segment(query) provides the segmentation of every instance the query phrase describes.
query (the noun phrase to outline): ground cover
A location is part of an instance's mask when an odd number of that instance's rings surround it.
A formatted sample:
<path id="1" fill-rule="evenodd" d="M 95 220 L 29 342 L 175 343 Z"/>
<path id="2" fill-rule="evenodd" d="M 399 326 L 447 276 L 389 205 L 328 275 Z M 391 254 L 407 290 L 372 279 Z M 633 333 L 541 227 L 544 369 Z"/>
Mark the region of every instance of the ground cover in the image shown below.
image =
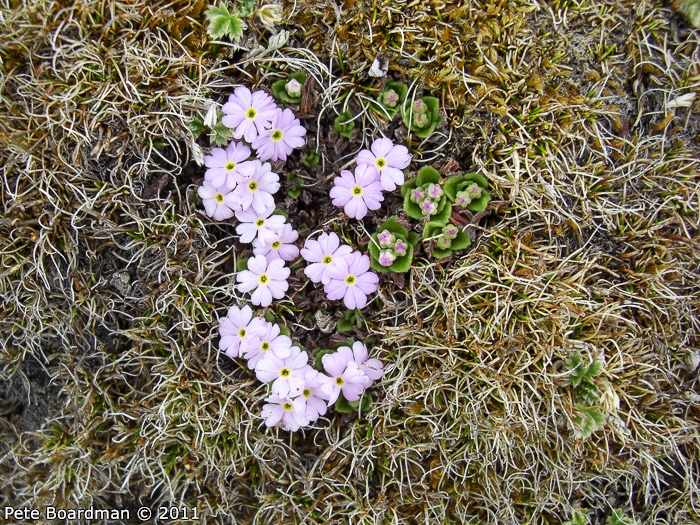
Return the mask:
<path id="1" fill-rule="evenodd" d="M 698 153 L 698 32 L 661 2 L 495 2 L 283 2 L 278 21 L 251 16 L 237 45 L 207 35 L 206 2 L 18 2 L 2 0 L 0 59 L 1 244 L 0 459 L 2 505 L 125 508 L 177 505 L 193 509 L 208 523 L 565 523 L 581 511 L 593 523 L 605 523 L 615 512 L 639 523 L 697 523 L 700 403 L 698 384 Z M 362 414 L 329 414 L 309 429 L 293 433 L 267 428 L 259 416 L 265 389 L 243 365 L 218 351 L 217 319 L 246 296 L 235 291 L 237 266 L 251 254 L 237 239 L 234 224 L 209 219 L 196 193 L 205 173 L 195 158 L 211 146 L 208 133 L 193 134 L 192 120 L 206 115 L 212 101 L 222 105 L 237 84 L 267 90 L 294 71 L 307 73 L 306 99 L 290 106 L 307 128 L 307 146 L 273 167 L 284 181 L 276 202 L 303 235 L 332 229 L 358 249 L 368 251 L 369 237 L 386 218 L 404 213 L 400 190 L 386 195 L 383 207 L 360 222 L 343 216 L 328 196 L 333 178 L 379 135 L 407 145 L 415 155 L 407 177 L 429 164 L 444 176 L 477 171 L 490 181 L 494 207 L 469 229 L 473 242 L 444 261 L 431 257 L 429 243 L 419 244 L 409 273 L 381 276 L 379 290 L 350 332 L 338 331 L 337 322 L 347 310 L 306 279 L 301 262 L 291 264 L 290 295 L 267 308 L 308 351 L 352 338 L 370 342 L 373 357 L 383 359 L 385 377 L 371 389 L 372 405 Z M 390 120 L 372 109 L 385 79 L 368 75 L 378 54 L 387 58 L 387 79 L 404 82 L 415 97 L 436 96 L 443 120 L 426 140 L 408 131 L 400 116 Z M 337 116 L 347 111 L 358 119 L 346 138 L 332 127 Z M 318 151 L 317 166 L 304 156 Z M 420 233 L 417 220 L 402 218 Z"/>

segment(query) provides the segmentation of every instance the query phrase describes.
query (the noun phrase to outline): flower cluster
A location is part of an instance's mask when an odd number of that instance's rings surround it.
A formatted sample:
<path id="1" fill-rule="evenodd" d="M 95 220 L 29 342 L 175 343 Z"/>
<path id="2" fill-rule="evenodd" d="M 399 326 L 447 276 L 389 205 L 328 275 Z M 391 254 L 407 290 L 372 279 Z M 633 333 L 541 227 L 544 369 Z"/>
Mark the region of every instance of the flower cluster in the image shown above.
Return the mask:
<path id="1" fill-rule="evenodd" d="M 451 207 L 449 203 L 444 189 L 440 184 L 440 175 L 436 170 L 429 166 L 425 166 L 419 170 L 416 178 L 410 180 L 407 184 L 402 187 L 402 193 L 404 196 L 404 207 L 410 217 L 420 220 L 427 217 L 432 221 L 440 222 L 442 224 L 446 224 L 451 212 Z"/>
<path id="2" fill-rule="evenodd" d="M 340 176 L 336 177 L 330 193 L 334 205 L 343 207 L 346 214 L 351 217 L 359 220 L 364 218 L 368 211 L 380 209 L 383 198 L 382 191 L 392 191 L 404 183 L 404 174 L 402 170 L 410 164 L 411 156 L 405 146 L 395 145 L 389 138 L 381 138 L 374 141 L 369 150 L 361 150 L 357 158 L 357 166 L 353 174 L 346 170 L 341 171 Z"/>

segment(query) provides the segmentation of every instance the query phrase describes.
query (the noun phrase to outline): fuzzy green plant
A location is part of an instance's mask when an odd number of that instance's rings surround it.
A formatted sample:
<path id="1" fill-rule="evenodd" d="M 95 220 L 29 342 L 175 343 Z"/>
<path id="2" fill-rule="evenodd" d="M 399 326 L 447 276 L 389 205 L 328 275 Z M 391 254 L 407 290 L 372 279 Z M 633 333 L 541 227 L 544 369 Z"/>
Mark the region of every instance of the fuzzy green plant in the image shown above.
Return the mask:
<path id="1" fill-rule="evenodd" d="M 355 127 L 355 123 L 352 115 L 349 111 L 345 111 L 335 118 L 333 126 L 334 130 L 338 132 L 342 137 L 349 138 L 351 134 Z"/>
<path id="2" fill-rule="evenodd" d="M 407 214 L 414 219 L 421 220 L 427 218 L 432 222 L 439 224 L 446 225 L 451 215 L 451 206 L 441 185 L 439 172 L 430 166 L 425 166 L 418 171 L 416 177 L 408 180 L 401 186 L 401 193 L 404 199 L 404 208 Z"/>
<path id="3" fill-rule="evenodd" d="M 257 0 L 238 0 L 238 12 L 241 17 L 248 18 L 252 17 L 255 13 L 257 9 Z"/>
<path id="4" fill-rule="evenodd" d="M 612 514 L 608 517 L 607 524 L 610 525 L 635 525 L 635 520 L 631 518 L 627 517 L 622 509 L 613 509 Z"/>
<path id="5" fill-rule="evenodd" d="M 700 0 L 676 0 L 671 4 L 677 11 L 684 15 L 691 24 L 696 28 L 700 28 Z"/>
<path id="6" fill-rule="evenodd" d="M 280 79 L 272 84 L 271 88 L 274 95 L 277 99 L 290 104 L 300 104 L 302 98 L 303 86 L 306 80 L 306 73 L 302 72 L 294 72 L 284 79 Z"/>
<path id="7" fill-rule="evenodd" d="M 381 225 L 373 236 L 369 246 L 371 268 L 377 272 L 381 273 L 394 272 L 401 273 L 409 271 L 415 246 L 419 238 L 415 232 L 409 231 L 396 221 L 395 217 L 391 217 Z"/>
<path id="8" fill-rule="evenodd" d="M 489 183 L 485 177 L 476 173 L 468 173 L 451 177 L 444 183 L 444 188 L 449 200 L 456 206 L 461 206 L 473 212 L 484 211 L 491 199 L 489 191 Z"/>
<path id="9" fill-rule="evenodd" d="M 606 419 L 604 414 L 596 406 L 592 406 L 580 404 L 575 404 L 578 414 L 574 417 L 574 421 L 578 427 L 576 434 L 583 439 L 587 438 L 596 431 L 600 429 L 604 426 Z"/>
<path id="10" fill-rule="evenodd" d="M 432 252 L 433 257 L 440 259 L 450 256 L 456 251 L 467 248 L 471 243 L 470 237 L 464 232 L 452 224 L 445 225 L 433 222 L 428 222 L 424 228 L 423 237 L 424 241 L 429 240 L 434 240 L 434 246 Z"/>
<path id="11" fill-rule="evenodd" d="M 434 132 L 436 127 L 442 120 L 439 114 L 439 100 L 434 97 L 426 96 L 419 99 L 415 100 L 409 105 L 402 108 L 402 115 L 404 124 L 420 138 L 424 139 L 430 136 Z"/>
<path id="12" fill-rule="evenodd" d="M 567 521 L 562 524 L 564 525 L 590 525 L 590 520 L 587 514 L 579 510 L 575 510 L 572 516 L 572 519 Z"/>
<path id="13" fill-rule="evenodd" d="M 588 364 L 585 364 L 583 358 L 579 353 L 575 353 L 568 358 L 566 364 L 570 372 L 568 379 L 574 390 L 576 397 L 590 404 L 597 402 L 600 396 L 600 392 L 598 386 L 594 383 L 594 378 L 601 374 L 601 366 L 600 362 L 594 359 Z"/>
<path id="14" fill-rule="evenodd" d="M 312 150 L 302 155 L 302 164 L 308 168 L 319 165 L 320 159 L 320 153 L 316 150 Z"/>
<path id="15" fill-rule="evenodd" d="M 402 106 L 406 98 L 408 90 L 407 86 L 403 82 L 397 81 L 391 81 L 386 83 L 384 90 L 379 95 L 377 98 L 377 102 L 380 107 L 379 112 L 383 114 L 387 114 L 392 119 L 394 118 Z"/>
<path id="16" fill-rule="evenodd" d="M 206 17 L 209 22 L 207 30 L 208 34 L 214 39 L 219 40 L 227 36 L 231 41 L 236 42 L 240 40 L 247 26 L 239 17 L 237 13 L 231 13 L 225 5 L 219 5 L 218 7 L 210 6 L 206 13 Z"/>

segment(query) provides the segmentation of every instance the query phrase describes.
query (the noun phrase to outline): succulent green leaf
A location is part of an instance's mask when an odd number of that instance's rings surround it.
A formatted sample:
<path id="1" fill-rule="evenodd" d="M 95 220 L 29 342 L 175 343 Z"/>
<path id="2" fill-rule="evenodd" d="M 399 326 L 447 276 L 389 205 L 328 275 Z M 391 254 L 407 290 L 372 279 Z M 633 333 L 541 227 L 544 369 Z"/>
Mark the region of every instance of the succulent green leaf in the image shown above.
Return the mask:
<path id="1" fill-rule="evenodd" d="M 472 201 L 468 206 L 467 204 L 467 209 L 471 211 L 476 212 L 484 211 L 491 199 L 490 193 L 483 192 L 481 197 Z"/>
<path id="2" fill-rule="evenodd" d="M 444 189 L 450 201 L 454 202 L 458 192 L 467 188 L 470 184 L 475 183 L 481 188 L 484 193 L 488 193 L 490 186 L 487 179 L 482 175 L 475 173 L 468 173 L 466 174 L 458 175 L 448 178 L 444 185 Z"/>
<path id="3" fill-rule="evenodd" d="M 563 523 L 563 525 L 590 525 L 590 520 L 587 514 L 581 511 L 577 510 L 572 514 L 572 519 Z"/>
<path id="4" fill-rule="evenodd" d="M 457 235 L 452 241 L 451 247 L 452 251 L 456 251 L 464 249 L 471 245 L 471 238 L 464 232 L 460 231 Z"/>

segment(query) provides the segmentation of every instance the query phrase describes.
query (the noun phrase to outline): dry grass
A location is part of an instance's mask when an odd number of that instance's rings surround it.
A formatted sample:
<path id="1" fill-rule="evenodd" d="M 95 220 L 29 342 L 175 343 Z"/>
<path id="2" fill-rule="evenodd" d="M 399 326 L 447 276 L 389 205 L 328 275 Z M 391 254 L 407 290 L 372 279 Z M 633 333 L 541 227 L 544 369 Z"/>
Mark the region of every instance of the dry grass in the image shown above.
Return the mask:
<path id="1" fill-rule="evenodd" d="M 669 10 L 649 1 L 392 2 L 285 2 L 287 26 L 296 45 L 237 62 L 234 48 L 221 44 L 215 53 L 202 28 L 204 2 L 0 2 L 0 167 L 1 336 L 0 503 L 18 506 L 107 507 L 178 504 L 197 507 L 205 523 L 563 523 L 579 507 L 599 524 L 617 507 L 640 523 L 689 524 L 700 520 L 698 370 L 689 365 L 700 351 L 698 130 L 697 105 L 675 107 L 679 96 L 700 92 L 698 37 Z M 228 96 L 233 84 L 268 85 L 287 71 L 303 69 L 317 81 L 321 120 L 349 108 L 357 114 L 365 144 L 390 126 L 366 107 L 378 87 L 364 73 L 378 52 L 389 55 L 392 75 L 402 75 L 414 92 L 440 96 L 447 121 L 431 139 L 413 143 L 420 163 L 454 156 L 463 168 L 484 173 L 510 207 L 482 224 L 473 248 L 446 265 L 418 259 L 401 290 L 385 282 L 367 326 L 387 367 L 369 412 L 354 420 L 333 415 L 295 436 L 266 428 L 257 416 L 264 389 L 250 374 L 222 359 L 217 349 L 216 318 L 237 300 L 232 271 L 240 254 L 232 250 L 232 228 L 210 222 L 197 202 L 189 118 Z M 604 364 L 598 382 L 606 425 L 584 440 L 576 422 L 579 410 L 564 361 L 575 352 Z M 316 187 L 333 175 L 326 164 L 321 179 L 304 181 Z M 266 42 L 263 30 L 248 35 Z"/>

